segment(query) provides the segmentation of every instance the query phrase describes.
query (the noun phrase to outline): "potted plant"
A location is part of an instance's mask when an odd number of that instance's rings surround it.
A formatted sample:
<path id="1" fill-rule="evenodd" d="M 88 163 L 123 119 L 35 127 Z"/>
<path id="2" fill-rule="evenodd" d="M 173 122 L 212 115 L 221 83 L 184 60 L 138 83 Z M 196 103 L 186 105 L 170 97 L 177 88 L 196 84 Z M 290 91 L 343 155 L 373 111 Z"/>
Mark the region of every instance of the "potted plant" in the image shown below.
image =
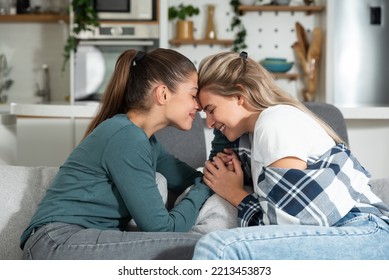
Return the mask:
<path id="1" fill-rule="evenodd" d="M 187 5 L 181 4 L 176 7 L 174 6 L 169 7 L 168 13 L 168 17 L 170 21 L 171 20 L 177 19 L 176 26 L 176 39 L 185 39 L 189 40 L 193 39 L 193 22 L 194 21 L 186 19 L 188 18 L 199 14 L 199 8 L 192 5 Z"/>
<path id="2" fill-rule="evenodd" d="M 78 46 L 79 40 L 77 37 L 77 35 L 84 31 L 90 30 L 92 26 L 98 26 L 99 24 L 96 11 L 94 9 L 93 4 L 93 0 L 72 0 L 70 6 L 74 13 L 73 27 L 68 37 L 67 42 L 64 48 L 64 55 L 63 53 L 64 59 L 62 68 L 63 72 L 66 64 L 70 57 L 72 51 L 76 52 Z"/>

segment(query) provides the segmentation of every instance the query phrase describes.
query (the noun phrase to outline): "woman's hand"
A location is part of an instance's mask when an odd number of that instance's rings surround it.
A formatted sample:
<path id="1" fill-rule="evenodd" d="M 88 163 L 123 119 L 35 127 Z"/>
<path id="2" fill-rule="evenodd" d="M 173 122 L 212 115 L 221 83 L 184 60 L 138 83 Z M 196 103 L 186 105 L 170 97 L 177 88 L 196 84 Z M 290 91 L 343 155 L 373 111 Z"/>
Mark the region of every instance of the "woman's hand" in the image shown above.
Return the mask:
<path id="1" fill-rule="evenodd" d="M 233 171 L 234 171 L 234 167 L 232 159 L 235 158 L 238 160 L 238 157 L 233 150 L 234 149 L 228 148 L 224 149 L 224 152 L 218 152 L 216 156 L 220 158 L 224 163 L 228 170 Z"/>
<path id="2" fill-rule="evenodd" d="M 249 193 L 244 190 L 243 179 L 243 173 L 240 162 L 236 156 L 231 158 L 230 163 L 226 165 L 224 160 L 221 157 L 217 156 L 211 161 L 206 161 L 204 168 L 204 175 L 203 180 L 213 191 L 236 207 Z"/>

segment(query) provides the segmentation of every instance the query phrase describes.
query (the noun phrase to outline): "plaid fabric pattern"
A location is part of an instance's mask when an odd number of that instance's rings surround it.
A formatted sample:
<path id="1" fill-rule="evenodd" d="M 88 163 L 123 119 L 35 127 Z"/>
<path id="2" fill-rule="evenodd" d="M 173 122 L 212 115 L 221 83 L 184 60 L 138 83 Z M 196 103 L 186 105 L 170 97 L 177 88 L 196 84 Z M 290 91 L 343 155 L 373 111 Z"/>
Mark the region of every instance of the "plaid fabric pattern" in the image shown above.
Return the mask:
<path id="1" fill-rule="evenodd" d="M 244 182 L 246 186 L 248 186 L 246 185 L 252 186 L 251 165 L 251 145 L 248 133 L 245 133 L 239 138 L 234 142 L 233 142 L 231 146 L 235 152 L 238 156 L 242 166 L 242 169 L 244 173 Z"/>
<path id="2" fill-rule="evenodd" d="M 327 226 L 332 226 L 348 213 L 354 211 L 374 214 L 381 218 L 389 223 L 389 208 L 372 192 L 368 183 L 370 175 L 350 152 L 344 144 L 338 144 L 331 149 L 322 156 L 309 159 L 305 170 L 274 168 L 264 168 L 257 181 L 255 192 L 244 199 L 238 207 L 238 215 L 241 227 L 256 225 L 285 224 L 297 224 Z"/>

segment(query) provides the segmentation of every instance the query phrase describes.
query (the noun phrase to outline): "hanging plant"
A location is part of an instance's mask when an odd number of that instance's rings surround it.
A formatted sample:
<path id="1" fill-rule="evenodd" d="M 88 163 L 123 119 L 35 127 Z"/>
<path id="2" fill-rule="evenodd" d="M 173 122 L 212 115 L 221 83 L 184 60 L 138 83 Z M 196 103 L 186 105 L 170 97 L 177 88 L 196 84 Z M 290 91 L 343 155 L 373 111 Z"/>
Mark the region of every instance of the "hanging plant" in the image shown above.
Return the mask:
<path id="1" fill-rule="evenodd" d="M 245 42 L 247 33 L 246 29 L 240 18 L 240 14 L 239 9 L 238 9 L 241 4 L 239 0 L 230 0 L 230 4 L 235 14 L 232 18 L 230 26 L 231 31 L 237 30 L 233 44 L 232 49 L 233 51 L 238 52 L 242 50 L 247 48 L 247 46 Z"/>
<path id="2" fill-rule="evenodd" d="M 66 64 L 70 58 L 70 55 L 72 51 L 76 52 L 80 40 L 76 37 L 83 31 L 92 30 L 93 27 L 99 26 L 96 10 L 95 12 L 93 5 L 94 0 L 71 0 L 71 7 L 74 13 L 74 18 L 73 27 L 70 33 L 66 44 L 64 48 L 64 54 L 63 52 L 64 59 L 62 69 L 64 72 Z"/>

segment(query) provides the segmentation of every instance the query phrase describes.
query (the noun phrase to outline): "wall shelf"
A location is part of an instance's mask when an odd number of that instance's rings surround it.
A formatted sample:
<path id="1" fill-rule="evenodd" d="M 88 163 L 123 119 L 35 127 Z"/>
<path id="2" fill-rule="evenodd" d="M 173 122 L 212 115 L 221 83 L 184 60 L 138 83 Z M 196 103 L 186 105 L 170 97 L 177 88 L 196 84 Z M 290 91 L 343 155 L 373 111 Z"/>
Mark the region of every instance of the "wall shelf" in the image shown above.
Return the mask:
<path id="1" fill-rule="evenodd" d="M 230 46 L 233 44 L 233 40 L 229 40 L 211 39 L 193 39 L 187 40 L 189 39 L 173 39 L 169 40 L 169 42 L 170 44 L 175 46 L 178 47 L 181 45 L 219 45 Z"/>
<path id="2" fill-rule="evenodd" d="M 276 79 L 281 79 L 296 80 L 300 78 L 300 75 L 296 73 L 272 73 L 271 71 L 271 73 L 274 77 Z"/>
<path id="3" fill-rule="evenodd" d="M 67 22 L 69 21 L 69 17 L 68 15 L 52 14 L 21 14 L 17 15 L 0 15 L 0 22 L 16 23 L 31 22 L 47 23 L 52 22 L 58 22 L 62 21 Z"/>
<path id="4" fill-rule="evenodd" d="M 317 12 L 321 12 L 324 10 L 324 6 L 296 6 L 278 5 L 280 6 L 272 5 L 254 5 L 256 6 L 250 5 L 240 5 L 238 9 L 242 15 L 246 12 L 255 12 L 253 11 L 262 12 L 267 12 L 271 11 L 278 12 L 305 12 L 309 14 Z"/>

